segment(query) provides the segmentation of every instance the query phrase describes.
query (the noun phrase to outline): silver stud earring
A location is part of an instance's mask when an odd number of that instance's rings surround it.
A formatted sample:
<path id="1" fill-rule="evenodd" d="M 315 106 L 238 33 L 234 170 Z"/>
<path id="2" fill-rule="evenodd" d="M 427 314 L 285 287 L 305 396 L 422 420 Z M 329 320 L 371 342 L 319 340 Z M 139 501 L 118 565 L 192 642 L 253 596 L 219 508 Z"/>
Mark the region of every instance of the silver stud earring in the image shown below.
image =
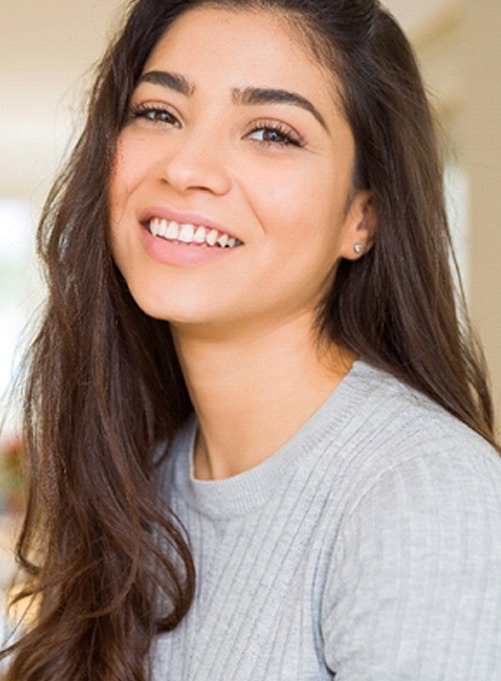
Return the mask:
<path id="1" fill-rule="evenodd" d="M 360 243 L 355 243 L 353 247 L 355 252 L 357 255 L 361 255 L 363 251 L 363 245 Z"/>

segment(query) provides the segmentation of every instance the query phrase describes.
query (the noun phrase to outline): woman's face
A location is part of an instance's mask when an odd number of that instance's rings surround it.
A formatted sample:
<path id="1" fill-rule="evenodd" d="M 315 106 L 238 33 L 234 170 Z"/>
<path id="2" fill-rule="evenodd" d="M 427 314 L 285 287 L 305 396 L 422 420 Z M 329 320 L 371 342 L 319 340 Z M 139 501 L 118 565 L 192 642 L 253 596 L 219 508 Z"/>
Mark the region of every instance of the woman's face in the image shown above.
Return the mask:
<path id="1" fill-rule="evenodd" d="M 132 95 L 130 116 L 120 135 L 111 188 L 111 234 L 114 257 L 138 305 L 148 314 L 184 328 L 230 332 L 247 327 L 261 331 L 305 315 L 313 321 L 318 303 L 329 286 L 340 257 L 355 257 L 353 246 L 361 224 L 366 194 L 352 192 L 354 140 L 341 111 L 332 77 L 315 61 L 309 50 L 282 18 L 266 11 L 237 11 L 200 7 L 181 16 L 158 42 Z"/>

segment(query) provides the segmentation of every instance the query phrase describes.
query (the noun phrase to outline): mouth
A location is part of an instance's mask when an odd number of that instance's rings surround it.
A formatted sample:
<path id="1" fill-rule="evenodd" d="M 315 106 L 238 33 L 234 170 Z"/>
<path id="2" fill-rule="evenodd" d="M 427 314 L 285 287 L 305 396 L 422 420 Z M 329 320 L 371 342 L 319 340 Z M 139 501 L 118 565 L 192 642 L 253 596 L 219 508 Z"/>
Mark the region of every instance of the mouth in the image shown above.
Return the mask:
<path id="1" fill-rule="evenodd" d="M 181 223 L 171 220 L 154 217 L 149 220 L 145 225 L 150 233 L 154 236 L 158 237 L 175 244 L 200 247 L 204 248 L 235 248 L 244 244 L 242 242 L 231 235 L 220 231 L 214 228 L 190 223 Z"/>

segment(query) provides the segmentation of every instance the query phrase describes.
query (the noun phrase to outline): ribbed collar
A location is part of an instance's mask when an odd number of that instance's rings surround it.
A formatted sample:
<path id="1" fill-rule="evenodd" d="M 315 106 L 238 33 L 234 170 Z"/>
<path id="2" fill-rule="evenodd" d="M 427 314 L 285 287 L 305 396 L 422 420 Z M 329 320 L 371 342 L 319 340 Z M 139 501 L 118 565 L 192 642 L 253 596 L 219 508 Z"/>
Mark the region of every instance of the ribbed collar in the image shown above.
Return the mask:
<path id="1" fill-rule="evenodd" d="M 326 438 L 332 440 L 345 429 L 357 413 L 367 391 L 374 378 L 381 378 L 386 375 L 358 360 L 347 375 L 315 413 L 308 420 L 275 454 L 256 466 L 240 474 L 222 480 L 204 481 L 193 478 L 193 460 L 194 446 L 198 425 L 196 418 L 192 417 L 177 437 L 173 445 L 171 464 L 175 465 L 174 482 L 175 488 L 184 501 L 199 512 L 213 518 L 228 518 L 250 512 L 263 505 L 284 482 L 294 474 L 299 463 Z"/>

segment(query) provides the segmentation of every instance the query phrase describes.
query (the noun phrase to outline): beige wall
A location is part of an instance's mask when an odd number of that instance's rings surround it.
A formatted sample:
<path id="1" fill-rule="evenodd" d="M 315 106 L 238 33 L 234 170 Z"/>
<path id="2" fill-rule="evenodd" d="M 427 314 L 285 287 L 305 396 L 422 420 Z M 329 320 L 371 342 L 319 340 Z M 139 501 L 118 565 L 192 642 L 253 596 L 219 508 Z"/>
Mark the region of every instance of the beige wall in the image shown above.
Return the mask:
<path id="1" fill-rule="evenodd" d="M 485 350 L 491 374 L 496 407 L 501 421 L 501 110 L 501 3 L 497 0 L 466 0 L 451 3 L 421 30 L 416 32 L 414 39 L 427 84 L 449 138 L 450 160 L 462 170 L 467 184 L 467 232 L 464 236 L 467 256 L 466 271 L 466 287 L 472 317 Z"/>
<path id="2" fill-rule="evenodd" d="M 497 0 L 468 0 L 463 27 L 463 42 L 465 49 L 464 78 L 468 96 L 465 100 L 461 118 L 460 131 L 464 149 L 465 166 L 468 171 L 471 190 L 471 276 L 470 295 L 472 311 L 484 344 L 491 370 L 500 424 L 501 416 L 501 3 Z"/>

